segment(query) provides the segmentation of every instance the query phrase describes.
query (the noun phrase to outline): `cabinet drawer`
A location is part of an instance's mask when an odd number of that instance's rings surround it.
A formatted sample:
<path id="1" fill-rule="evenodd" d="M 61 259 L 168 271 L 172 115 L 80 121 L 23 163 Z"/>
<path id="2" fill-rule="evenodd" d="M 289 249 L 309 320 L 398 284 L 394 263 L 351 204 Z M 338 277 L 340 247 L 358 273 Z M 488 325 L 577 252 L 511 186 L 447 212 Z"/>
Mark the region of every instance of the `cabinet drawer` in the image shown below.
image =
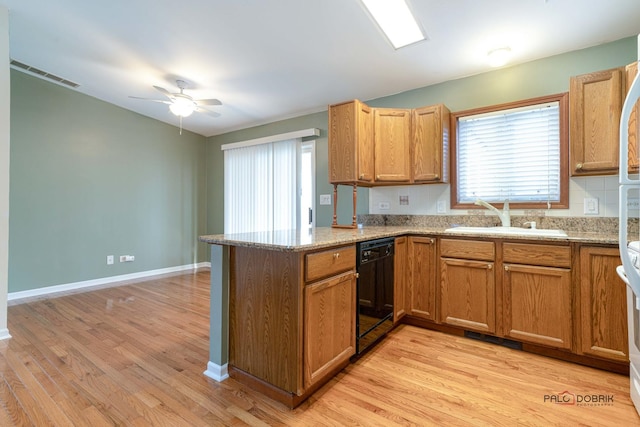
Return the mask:
<path id="1" fill-rule="evenodd" d="M 570 268 L 571 264 L 571 251 L 569 246 L 560 246 L 540 244 L 503 243 L 503 259 L 505 263 L 515 263 L 520 264 Z"/>
<path id="2" fill-rule="evenodd" d="M 324 277 L 328 277 L 351 269 L 355 269 L 356 255 L 356 250 L 355 245 L 334 248 L 320 252 L 310 253 L 305 256 L 305 282 L 313 281 Z"/>
<path id="3" fill-rule="evenodd" d="M 494 260 L 495 256 L 495 247 L 493 242 L 485 241 L 471 240 L 441 239 L 440 253 L 442 257 L 459 258 L 473 260 Z"/>

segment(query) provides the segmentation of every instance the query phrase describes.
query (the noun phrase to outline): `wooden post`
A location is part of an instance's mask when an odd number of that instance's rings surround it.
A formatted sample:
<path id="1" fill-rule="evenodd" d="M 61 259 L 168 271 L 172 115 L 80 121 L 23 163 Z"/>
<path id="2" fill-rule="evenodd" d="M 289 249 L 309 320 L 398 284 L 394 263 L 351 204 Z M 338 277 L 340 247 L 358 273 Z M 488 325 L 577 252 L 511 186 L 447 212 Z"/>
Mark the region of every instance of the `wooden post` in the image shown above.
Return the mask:
<path id="1" fill-rule="evenodd" d="M 351 184 L 353 187 L 353 212 L 352 223 L 349 225 L 341 225 L 337 223 L 337 212 L 338 196 L 337 192 L 338 184 L 333 184 L 334 186 L 333 200 L 334 204 L 333 211 L 334 212 L 333 217 L 332 227 L 337 228 L 357 228 L 357 183 Z"/>

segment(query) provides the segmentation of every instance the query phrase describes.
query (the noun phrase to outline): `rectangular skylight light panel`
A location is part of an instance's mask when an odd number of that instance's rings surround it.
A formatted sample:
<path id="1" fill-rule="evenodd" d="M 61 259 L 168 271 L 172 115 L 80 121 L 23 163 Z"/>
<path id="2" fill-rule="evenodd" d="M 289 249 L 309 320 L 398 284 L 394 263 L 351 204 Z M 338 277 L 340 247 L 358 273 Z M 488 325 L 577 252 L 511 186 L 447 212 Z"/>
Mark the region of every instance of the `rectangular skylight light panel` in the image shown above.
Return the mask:
<path id="1" fill-rule="evenodd" d="M 409 8 L 405 0 L 361 0 L 391 43 L 397 49 L 425 39 L 423 32 Z"/>

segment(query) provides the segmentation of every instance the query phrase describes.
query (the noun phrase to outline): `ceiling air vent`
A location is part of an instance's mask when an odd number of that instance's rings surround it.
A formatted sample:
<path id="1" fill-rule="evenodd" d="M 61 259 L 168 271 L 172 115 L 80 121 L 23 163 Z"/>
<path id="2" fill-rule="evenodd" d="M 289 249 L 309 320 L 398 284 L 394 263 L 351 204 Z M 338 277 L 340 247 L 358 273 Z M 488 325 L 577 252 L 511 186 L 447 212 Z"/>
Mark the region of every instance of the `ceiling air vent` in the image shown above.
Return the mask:
<path id="1" fill-rule="evenodd" d="M 81 86 L 76 83 L 52 74 L 31 66 L 25 64 L 15 60 L 11 60 L 10 65 L 17 69 L 25 70 L 38 76 L 55 82 L 61 84 L 74 88 Z"/>

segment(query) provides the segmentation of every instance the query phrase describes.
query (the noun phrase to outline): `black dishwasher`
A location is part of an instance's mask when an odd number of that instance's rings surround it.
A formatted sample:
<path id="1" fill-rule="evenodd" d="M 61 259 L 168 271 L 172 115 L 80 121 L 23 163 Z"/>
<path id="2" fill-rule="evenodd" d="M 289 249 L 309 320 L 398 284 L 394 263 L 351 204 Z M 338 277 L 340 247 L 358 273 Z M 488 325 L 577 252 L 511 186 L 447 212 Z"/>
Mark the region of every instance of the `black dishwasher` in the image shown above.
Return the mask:
<path id="1" fill-rule="evenodd" d="M 394 238 L 385 238 L 357 243 L 357 270 L 358 274 L 357 285 L 357 298 L 356 339 L 356 354 L 360 354 L 375 343 L 393 327 L 394 274 Z"/>

